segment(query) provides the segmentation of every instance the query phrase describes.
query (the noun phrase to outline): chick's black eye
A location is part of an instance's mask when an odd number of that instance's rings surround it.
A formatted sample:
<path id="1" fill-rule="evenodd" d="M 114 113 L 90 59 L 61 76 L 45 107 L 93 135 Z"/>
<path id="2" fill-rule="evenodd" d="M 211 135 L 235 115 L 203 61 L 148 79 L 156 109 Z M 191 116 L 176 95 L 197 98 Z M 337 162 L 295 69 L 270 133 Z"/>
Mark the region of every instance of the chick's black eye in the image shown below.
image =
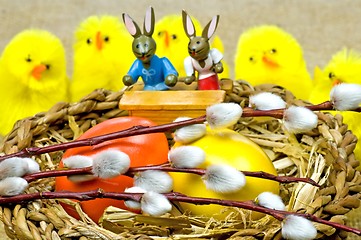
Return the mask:
<path id="1" fill-rule="evenodd" d="M 87 44 L 91 44 L 92 40 L 89 38 L 86 40 Z"/>
<path id="2" fill-rule="evenodd" d="M 107 42 L 109 41 L 109 37 L 107 35 L 105 38 L 104 36 L 104 41 Z"/>
<path id="3" fill-rule="evenodd" d="M 30 54 L 25 60 L 27 62 L 31 62 L 33 60 L 30 58 Z"/>
<path id="4" fill-rule="evenodd" d="M 177 36 L 174 34 L 172 34 L 171 37 L 173 40 L 177 39 Z"/>
<path id="5" fill-rule="evenodd" d="M 332 72 L 330 72 L 328 76 L 329 76 L 330 80 L 331 79 L 335 77 L 335 74 Z"/>
<path id="6" fill-rule="evenodd" d="M 251 57 L 250 56 L 249 61 L 253 62 L 255 60 L 253 59 L 255 58 Z"/>
<path id="7" fill-rule="evenodd" d="M 270 54 L 271 52 L 272 54 L 277 53 L 277 50 L 273 48 L 273 49 L 270 50 Z"/>

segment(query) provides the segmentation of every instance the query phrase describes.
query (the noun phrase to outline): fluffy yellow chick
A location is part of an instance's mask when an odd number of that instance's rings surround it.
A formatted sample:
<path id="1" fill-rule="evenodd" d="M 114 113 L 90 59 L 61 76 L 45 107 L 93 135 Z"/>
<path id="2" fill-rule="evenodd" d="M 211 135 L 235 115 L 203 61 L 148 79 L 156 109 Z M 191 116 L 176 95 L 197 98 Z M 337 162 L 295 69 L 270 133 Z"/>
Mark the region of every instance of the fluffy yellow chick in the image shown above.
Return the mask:
<path id="1" fill-rule="evenodd" d="M 40 112 L 46 111 L 56 103 L 60 101 L 68 101 L 69 85 L 69 81 L 66 75 L 66 67 L 65 52 L 62 44 L 58 37 L 45 30 L 33 29 L 20 32 L 8 43 L 3 52 L 0 61 L 0 94 L 2 98 L 0 102 L 0 134 L 5 135 L 12 129 L 13 125 L 17 120 L 28 117 Z"/>
<path id="2" fill-rule="evenodd" d="M 317 67 L 315 68 L 314 81 L 315 84 L 311 92 L 309 100 L 315 104 L 323 102 L 329 100 L 330 98 L 329 94 L 333 86 L 342 82 L 349 83 L 354 83 L 361 84 L 361 54 L 353 50 L 348 49 L 344 48 L 333 55 L 331 59 L 326 66 L 322 70 Z"/>
<path id="3" fill-rule="evenodd" d="M 328 64 L 324 68 L 323 70 L 316 70 L 315 75 L 314 82 L 315 80 L 315 86 L 312 91 L 310 97 L 310 102 L 317 104 L 329 100 L 330 98 L 329 94 L 333 86 L 340 83 L 352 83 L 361 84 L 361 53 L 356 52 L 356 51 L 345 48 L 334 54 Z M 361 161 L 361 114 L 353 112 L 337 112 L 342 114 L 344 121 L 352 131 L 359 139 L 354 152 L 357 159 Z"/>
<path id="4" fill-rule="evenodd" d="M 102 88 L 114 91 L 120 91 L 124 86 L 121 78 L 127 73 L 135 58 L 132 49 L 132 37 L 126 30 L 124 26 L 117 17 L 105 15 L 103 16 L 90 16 L 82 22 L 75 32 L 75 42 L 73 46 L 74 52 L 74 61 L 71 91 L 72 101 L 77 101 L 98 88 Z"/>
<path id="5" fill-rule="evenodd" d="M 308 100 L 312 85 L 312 81 L 308 72 L 301 47 L 298 42 L 293 36 L 277 26 L 267 25 L 263 25 L 250 28 L 240 35 L 235 56 L 235 75 L 236 79 L 246 80 L 253 85 L 269 83 L 279 85 L 289 90 L 298 98 Z"/>
<path id="6" fill-rule="evenodd" d="M 189 39 L 184 31 L 182 20 L 182 15 L 173 14 L 171 15 L 167 15 L 160 19 L 155 25 L 155 29 L 153 37 L 157 44 L 157 56 L 167 57 L 171 61 L 173 65 L 176 69 L 181 77 L 186 76 L 184 65 L 184 59 L 189 56 L 187 49 Z M 221 40 L 218 36 L 214 36 L 213 40 L 211 43 L 211 48 L 217 48 L 220 52 L 224 53 L 224 48 L 223 44 Z M 219 73 L 219 78 L 229 78 L 229 72 L 230 74 L 229 65 L 222 59 L 224 70 L 220 75 Z M 202 29 L 201 25 L 197 19 L 192 18 L 196 31 L 199 35 L 202 33 Z"/>

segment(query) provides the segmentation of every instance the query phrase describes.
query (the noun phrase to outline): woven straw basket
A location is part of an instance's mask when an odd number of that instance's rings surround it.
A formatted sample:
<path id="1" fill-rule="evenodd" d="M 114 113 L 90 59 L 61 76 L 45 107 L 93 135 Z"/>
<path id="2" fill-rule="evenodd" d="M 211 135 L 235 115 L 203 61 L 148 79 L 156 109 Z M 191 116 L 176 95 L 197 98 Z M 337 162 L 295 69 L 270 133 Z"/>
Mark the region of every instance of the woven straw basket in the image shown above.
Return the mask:
<path id="1" fill-rule="evenodd" d="M 268 118 L 257 120 L 253 118 L 242 118 L 234 128 L 261 146 L 271 158 L 280 175 L 311 177 L 322 186 L 319 188 L 303 183 L 281 184 L 281 196 L 287 205 L 288 210 L 313 214 L 324 219 L 355 226 L 345 215 L 359 206 L 361 185 L 361 173 L 355 169 L 358 164 L 353 153 L 357 139 L 342 122 L 342 115 L 333 116 L 329 113 L 317 113 L 319 120 L 318 128 L 304 134 L 286 135 L 279 120 Z M 119 209 L 110 209 L 107 218 L 116 227 L 111 231 L 93 222 L 79 209 L 80 221 L 70 217 L 56 200 L 39 200 L 22 204 L 1 206 L 1 218 L 7 236 L 12 239 L 149 239 L 157 238 L 190 239 L 281 239 L 280 229 L 282 224 L 270 216 L 266 216 L 256 221 L 249 220 L 248 210 L 236 209 L 237 216 L 231 216 L 223 221 L 203 218 L 199 216 L 176 216 L 166 215 L 159 218 L 138 215 Z M 40 147 L 73 140 L 88 129 L 104 120 L 126 115 L 127 112 L 118 108 L 118 104 L 124 92 L 111 92 L 104 90 L 96 90 L 75 104 L 59 103 L 48 111 L 18 122 L 10 134 L 5 137 L 0 147 L 1 152 L 12 153 L 31 146 Z M 290 92 L 276 86 L 266 85 L 254 88 L 245 82 L 234 82 L 233 93 L 227 93 L 225 101 L 238 103 L 243 107 L 248 105 L 248 97 L 258 91 L 270 91 L 283 97 L 288 104 L 303 105 L 303 101 L 295 100 Z M 327 239 L 344 239 L 349 235 L 349 239 L 356 239 L 356 235 L 337 230 L 328 226 L 315 223 L 318 233 L 318 238 Z M 56 152 L 35 157 L 43 170 L 55 169 L 63 153 Z M 43 179 L 32 183 L 26 192 L 53 191 L 54 179 Z M 357 220 L 354 216 L 351 220 Z"/>

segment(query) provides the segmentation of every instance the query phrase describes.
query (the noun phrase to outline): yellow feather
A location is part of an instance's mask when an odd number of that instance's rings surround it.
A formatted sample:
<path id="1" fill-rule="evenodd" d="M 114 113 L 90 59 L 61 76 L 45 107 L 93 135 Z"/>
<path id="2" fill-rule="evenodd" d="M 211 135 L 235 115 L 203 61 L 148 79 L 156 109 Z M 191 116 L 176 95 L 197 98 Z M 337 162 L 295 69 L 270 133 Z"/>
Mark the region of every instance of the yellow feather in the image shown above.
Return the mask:
<path id="1" fill-rule="evenodd" d="M 184 65 L 184 59 L 189 56 L 187 48 L 189 40 L 183 28 L 182 17 L 181 15 L 174 14 L 172 15 L 167 15 L 155 23 L 155 29 L 153 37 L 157 44 L 157 50 L 156 54 L 161 57 L 167 57 L 171 62 L 178 72 L 180 77 L 186 76 Z M 211 48 L 217 48 L 220 52 L 224 53 L 224 49 L 223 44 L 221 40 L 218 36 L 214 36 L 211 40 Z M 219 74 L 219 78 L 229 78 L 229 66 L 223 59 L 222 62 L 224 69 L 223 73 Z M 203 30 L 198 20 L 192 17 L 193 22 L 196 30 L 196 34 L 200 36 Z"/>
<path id="2" fill-rule="evenodd" d="M 132 37 L 126 30 L 123 24 L 117 17 L 105 15 L 103 16 L 90 16 L 81 23 L 75 32 L 75 42 L 73 46 L 74 50 L 74 63 L 71 90 L 72 100 L 77 101 L 91 92 L 96 89 L 102 88 L 114 91 L 119 91 L 124 87 L 122 78 L 128 71 L 135 59 L 132 49 Z M 99 38 L 101 42 L 101 49 L 98 44 Z"/>
<path id="3" fill-rule="evenodd" d="M 25 30 L 19 33 L 8 43 L 3 52 L 0 61 L 0 83 L 1 87 L 0 92 L 2 99 L 0 102 L 0 134 L 6 134 L 12 129 L 13 125 L 17 120 L 28 117 L 40 112 L 46 111 L 56 103 L 60 101 L 69 101 L 69 81 L 66 75 L 66 64 L 64 48 L 60 40 L 52 34 L 44 30 L 32 29 L 30 30 Z M 35 69 L 41 65 L 45 68 L 35 77 Z"/>
<path id="4" fill-rule="evenodd" d="M 322 71 L 320 74 L 315 75 L 315 82 L 316 84 L 311 93 L 310 98 L 310 102 L 317 104 L 326 101 L 330 99 L 329 94 L 332 88 L 334 83 L 341 82 L 348 83 L 361 84 L 361 54 L 355 51 L 350 49 L 345 48 L 334 54 L 329 62 Z M 334 114 L 341 113 L 344 121 L 355 135 L 360 139 L 361 137 L 361 114 L 353 112 L 334 112 Z M 361 160 L 361 141 L 359 140 L 357 144 L 354 152 L 357 159 Z"/>
<path id="5" fill-rule="evenodd" d="M 291 91 L 297 97 L 303 99 L 308 99 L 310 90 L 312 86 L 312 81 L 308 72 L 301 47 L 295 38 L 290 34 L 278 27 L 270 25 L 263 25 L 248 29 L 239 36 L 235 58 L 235 75 L 236 79 L 246 80 L 253 85 L 269 83 L 279 85 Z"/>

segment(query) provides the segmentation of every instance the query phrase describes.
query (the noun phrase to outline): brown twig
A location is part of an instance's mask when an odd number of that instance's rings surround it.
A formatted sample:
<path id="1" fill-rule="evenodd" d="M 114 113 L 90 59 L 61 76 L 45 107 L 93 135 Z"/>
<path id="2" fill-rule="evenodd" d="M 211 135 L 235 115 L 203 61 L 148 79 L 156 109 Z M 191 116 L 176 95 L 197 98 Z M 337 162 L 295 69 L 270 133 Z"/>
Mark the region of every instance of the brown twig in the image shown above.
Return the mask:
<path id="1" fill-rule="evenodd" d="M 54 177 L 67 176 L 82 175 L 93 174 L 92 171 L 92 167 L 85 167 L 85 168 L 65 169 L 51 170 L 38 172 L 36 173 L 28 174 L 22 177 L 29 183 L 35 181 L 39 179 Z"/>
<path id="2" fill-rule="evenodd" d="M 200 205 L 206 205 L 213 204 L 232 207 L 237 207 L 270 215 L 281 221 L 288 215 L 295 215 L 307 218 L 312 221 L 321 223 L 332 227 L 359 235 L 361 235 L 361 230 L 333 222 L 322 219 L 313 215 L 276 210 L 263 207 L 257 204 L 253 201 L 239 201 L 216 199 L 210 198 L 192 197 L 179 193 L 174 192 L 172 193 L 163 194 L 171 201 L 177 201 Z M 20 203 L 40 199 L 60 199 L 64 198 L 69 199 L 73 199 L 83 201 L 93 200 L 97 198 L 107 198 L 121 200 L 129 200 L 140 201 L 143 193 L 125 193 L 105 192 L 101 189 L 97 189 L 92 191 L 80 192 L 47 192 L 24 194 L 11 197 L 0 197 L 0 205 L 11 203 Z"/>
<path id="3" fill-rule="evenodd" d="M 164 194 L 170 201 L 174 201 L 185 202 L 198 205 L 201 204 L 207 205 L 210 204 L 215 204 L 225 206 L 236 207 L 258 212 L 270 215 L 281 221 L 288 215 L 295 215 L 299 216 L 304 217 L 315 222 L 317 222 L 328 225 L 332 227 L 354 233 L 361 236 L 361 230 L 343 225 L 335 222 L 331 222 L 320 218 L 310 214 L 305 214 L 271 209 L 263 207 L 257 204 L 253 201 L 239 201 L 225 200 L 208 198 L 190 197 L 177 192 L 173 193 Z"/>
<path id="4" fill-rule="evenodd" d="M 85 139 L 62 143 L 41 147 L 33 147 L 25 148 L 18 152 L 1 156 L 0 157 L 0 162 L 8 158 L 15 157 L 28 157 L 52 152 L 61 151 L 77 147 L 92 146 L 99 144 L 103 142 L 115 139 L 138 135 L 156 133 L 160 133 L 173 131 L 179 128 L 189 125 L 203 123 L 206 121 L 206 115 L 205 115 L 187 120 L 170 123 L 156 126 L 134 126 L 130 128 L 116 132 Z M 282 109 L 265 111 L 255 110 L 251 108 L 245 108 L 242 116 L 246 117 L 257 116 L 272 116 L 276 118 L 282 118 L 284 109 L 283 111 Z"/>
<path id="5" fill-rule="evenodd" d="M 132 136 L 145 134 L 158 133 L 162 133 L 172 131 L 178 128 L 185 126 L 199 123 L 203 123 L 206 119 L 206 115 L 187 120 L 166 124 L 155 126 L 136 126 L 123 130 L 116 132 L 90 138 L 80 140 L 76 140 L 69 142 L 61 143 L 48 146 L 40 147 L 32 147 L 26 148 L 18 152 L 11 154 L 0 156 L 0 161 L 12 157 L 28 157 L 40 154 L 66 150 L 72 148 L 88 146 L 93 146 L 110 140 Z"/>
<path id="6" fill-rule="evenodd" d="M 66 150 L 72 148 L 87 146 L 93 146 L 101 143 L 107 141 L 120 138 L 138 135 L 154 133 L 168 132 L 189 125 L 202 123 L 206 121 L 206 115 L 198 117 L 187 120 L 176 122 L 155 126 L 136 126 L 120 131 L 103 135 L 85 139 L 79 140 L 75 140 L 70 142 L 62 143 L 41 147 L 32 147 L 26 148 L 18 152 L 2 156 L 0 156 L 0 161 L 12 157 L 28 157 L 40 154 Z M 284 114 L 285 109 L 263 110 L 255 110 L 246 106 L 243 110 L 242 117 L 255 117 L 268 116 L 280 119 L 282 119 Z M 307 106 L 305 107 L 313 111 L 333 110 L 333 104 L 329 101 L 316 105 Z M 350 111 L 361 112 L 361 107 Z"/>
<path id="7" fill-rule="evenodd" d="M 320 187 L 320 185 L 318 184 L 313 180 L 309 178 L 292 177 L 284 176 L 279 176 L 271 174 L 266 172 L 260 171 L 253 172 L 249 171 L 240 171 L 246 176 L 276 181 L 281 183 L 302 182 L 308 183 L 315 186 Z M 168 166 L 161 165 L 157 165 L 155 166 L 151 166 L 137 167 L 129 168 L 128 172 L 125 174 L 132 174 L 129 176 L 133 176 L 135 172 L 150 170 L 156 170 L 170 172 L 174 172 L 187 173 L 196 174 L 202 176 L 206 173 L 206 169 L 196 168 L 176 168 Z"/>
<path id="8" fill-rule="evenodd" d="M 86 168 L 68 169 L 51 170 L 25 175 L 23 178 L 29 183 L 39 179 L 53 177 L 66 176 L 81 175 L 92 174 L 92 167 L 84 167 Z M 168 166 L 163 164 L 161 165 L 134 167 L 130 168 L 124 175 L 128 176 L 133 177 L 136 172 L 151 170 L 156 170 L 168 172 L 175 172 L 196 174 L 201 176 L 205 175 L 206 169 L 196 168 L 176 168 Z M 256 172 L 244 171 L 240 171 L 246 176 L 259 178 L 276 181 L 281 183 L 302 182 L 308 183 L 315 186 L 320 187 L 315 181 L 309 178 L 305 178 L 282 176 L 278 176 L 268 173 L 261 171 Z"/>
<path id="9" fill-rule="evenodd" d="M 324 111 L 328 110 L 337 111 L 334 107 L 333 103 L 330 101 L 325 101 L 325 102 L 315 105 L 304 106 L 307 108 L 313 111 Z M 348 110 L 346 111 L 357 112 L 361 112 L 361 107 L 357 107 L 359 108 L 353 109 Z"/>
<path id="10" fill-rule="evenodd" d="M 242 117 L 257 117 L 268 116 L 280 119 L 282 119 L 286 108 L 269 110 L 255 110 L 252 108 L 247 107 L 243 109 Z M 335 111 L 334 106 L 331 101 L 326 101 L 324 102 L 316 105 L 312 105 L 304 106 L 304 107 L 309 109 L 312 111 Z M 361 112 L 361 107 L 358 107 L 358 108 L 347 111 L 357 112 Z"/>
<path id="11" fill-rule="evenodd" d="M 320 185 L 312 179 L 310 178 L 295 177 L 287 176 L 279 176 L 271 174 L 266 172 L 260 171 L 256 172 L 246 171 L 242 171 L 242 172 L 245 176 L 261 178 L 265 179 L 272 180 L 282 183 L 301 182 L 309 183 L 310 184 L 314 186 L 320 187 Z"/>
<path id="12" fill-rule="evenodd" d="M 273 117 L 278 119 L 282 119 L 284 114 L 284 111 L 285 109 L 264 110 L 258 110 L 248 107 L 244 107 L 242 113 L 242 117 L 265 117 L 263 116 Z"/>

